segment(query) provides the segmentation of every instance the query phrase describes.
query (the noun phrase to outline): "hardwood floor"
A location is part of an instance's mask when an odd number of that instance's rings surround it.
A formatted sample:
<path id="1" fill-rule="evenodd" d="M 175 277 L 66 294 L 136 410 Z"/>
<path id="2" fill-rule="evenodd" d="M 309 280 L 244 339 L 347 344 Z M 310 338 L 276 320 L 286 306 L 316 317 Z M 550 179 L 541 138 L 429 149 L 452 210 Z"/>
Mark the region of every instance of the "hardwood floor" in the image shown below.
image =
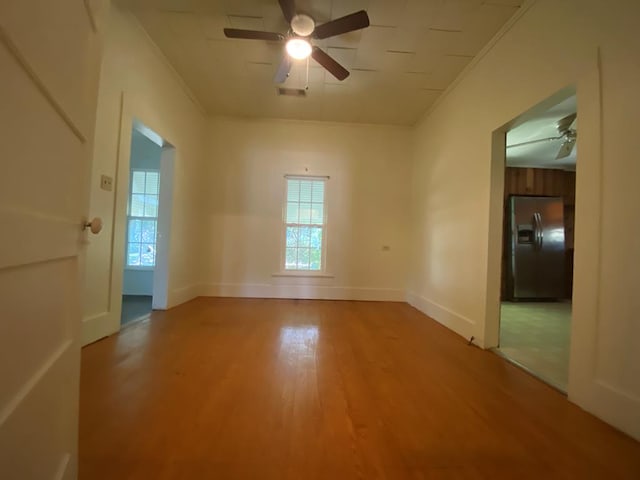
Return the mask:
<path id="1" fill-rule="evenodd" d="M 166 312 L 153 312 L 152 317 L 119 334 L 84 348 L 82 354 L 80 437 L 80 480 L 119 479 L 435 479 L 640 479 L 640 444 L 579 409 L 559 393 L 493 354 L 468 345 L 464 340 L 407 305 L 395 303 L 201 298 Z"/>

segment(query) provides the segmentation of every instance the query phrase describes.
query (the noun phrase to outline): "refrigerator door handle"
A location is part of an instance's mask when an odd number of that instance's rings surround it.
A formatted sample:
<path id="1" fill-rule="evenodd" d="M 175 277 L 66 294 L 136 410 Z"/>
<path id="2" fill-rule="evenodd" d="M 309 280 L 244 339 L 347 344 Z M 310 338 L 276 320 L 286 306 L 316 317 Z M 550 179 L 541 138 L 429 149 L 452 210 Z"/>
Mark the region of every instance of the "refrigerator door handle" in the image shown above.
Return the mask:
<path id="1" fill-rule="evenodd" d="M 535 227 L 535 238 L 537 247 L 540 251 L 543 246 L 543 229 L 542 218 L 541 214 L 536 212 L 534 213 Z"/>

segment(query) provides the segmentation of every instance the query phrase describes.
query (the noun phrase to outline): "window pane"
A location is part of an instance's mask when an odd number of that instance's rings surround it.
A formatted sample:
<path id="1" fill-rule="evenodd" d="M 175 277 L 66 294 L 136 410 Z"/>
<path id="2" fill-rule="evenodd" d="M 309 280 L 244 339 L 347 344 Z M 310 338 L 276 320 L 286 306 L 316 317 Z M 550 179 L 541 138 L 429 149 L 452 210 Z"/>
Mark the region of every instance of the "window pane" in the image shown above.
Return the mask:
<path id="1" fill-rule="evenodd" d="M 306 248 L 299 248 L 298 251 L 298 268 L 303 269 L 309 269 L 310 261 L 310 249 Z"/>
<path id="2" fill-rule="evenodd" d="M 287 227 L 286 232 L 286 247 L 297 247 L 298 245 L 298 227 Z"/>
<path id="3" fill-rule="evenodd" d="M 299 223 L 299 207 L 297 203 L 288 203 L 287 205 L 286 220 L 287 223 Z"/>
<path id="4" fill-rule="evenodd" d="M 310 230 L 312 230 L 308 227 L 301 227 L 299 230 L 299 241 L 298 246 L 301 247 L 309 247 L 310 245 L 310 237 L 311 235 Z"/>
<path id="5" fill-rule="evenodd" d="M 134 266 L 140 265 L 140 244 L 134 243 L 129 243 L 128 247 L 127 260 L 127 265 Z"/>
<path id="6" fill-rule="evenodd" d="M 319 249 L 322 247 L 322 229 L 320 228 L 311 228 L 310 231 L 310 245 L 312 248 Z"/>
<path id="7" fill-rule="evenodd" d="M 158 217 L 158 195 L 144 195 L 145 201 L 144 216 L 149 217 Z"/>
<path id="8" fill-rule="evenodd" d="M 146 172 L 146 183 L 145 194 L 158 194 L 159 188 L 159 172 Z"/>
<path id="9" fill-rule="evenodd" d="M 155 246 L 151 244 L 142 244 L 141 247 L 141 256 L 140 254 L 141 259 L 140 264 L 143 266 L 154 266 L 155 262 Z"/>
<path id="10" fill-rule="evenodd" d="M 310 223 L 314 224 L 319 225 L 323 224 L 323 204 L 312 204 L 311 207 L 311 221 Z"/>
<path id="11" fill-rule="evenodd" d="M 309 203 L 301 203 L 299 209 L 299 222 L 297 223 L 303 224 L 307 224 L 311 223 L 311 204 Z"/>
<path id="12" fill-rule="evenodd" d="M 323 203 L 324 201 L 324 188 L 325 182 L 321 181 L 314 181 L 313 183 L 312 194 L 312 202 Z"/>
<path id="13" fill-rule="evenodd" d="M 300 180 L 288 180 L 287 185 L 287 202 L 298 202 L 299 200 L 300 184 Z"/>
<path id="14" fill-rule="evenodd" d="M 285 247 L 285 269 L 310 270 L 320 271 L 322 267 L 323 228 L 324 222 L 324 199 L 325 181 L 312 179 L 307 180 L 301 179 L 292 180 L 287 179 L 287 201 L 285 215 L 286 223 L 302 225 L 299 227 L 287 226 L 285 233 L 286 240 Z"/>
<path id="15" fill-rule="evenodd" d="M 144 216 L 144 195 L 138 194 L 132 194 L 131 209 L 130 216 Z"/>
<path id="16" fill-rule="evenodd" d="M 141 222 L 142 223 L 141 230 L 141 239 L 137 241 L 148 243 L 156 243 L 156 220 L 146 220 Z"/>
<path id="17" fill-rule="evenodd" d="M 145 185 L 145 172 L 141 171 L 134 171 L 132 174 L 132 193 L 144 193 Z"/>
<path id="18" fill-rule="evenodd" d="M 128 229 L 128 242 L 141 242 L 141 224 L 140 220 L 129 220 Z"/>
<path id="19" fill-rule="evenodd" d="M 310 251 L 310 269 L 313 270 L 320 270 L 321 268 L 321 250 L 318 248 L 312 248 Z"/>
<path id="20" fill-rule="evenodd" d="M 300 202 L 311 202 L 312 200 L 312 186 L 313 182 L 311 181 L 300 181 Z"/>
<path id="21" fill-rule="evenodd" d="M 297 260 L 297 249 L 295 248 L 287 248 L 286 251 L 285 268 L 288 269 L 294 269 L 296 268 Z"/>

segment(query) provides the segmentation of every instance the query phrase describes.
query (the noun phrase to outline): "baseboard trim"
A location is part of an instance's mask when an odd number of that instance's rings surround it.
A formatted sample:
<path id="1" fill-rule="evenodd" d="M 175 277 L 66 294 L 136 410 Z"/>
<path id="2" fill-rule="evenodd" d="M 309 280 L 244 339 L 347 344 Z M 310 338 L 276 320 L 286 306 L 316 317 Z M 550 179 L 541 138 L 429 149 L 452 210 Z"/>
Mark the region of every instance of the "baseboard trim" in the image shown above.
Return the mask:
<path id="1" fill-rule="evenodd" d="M 483 339 L 476 334 L 476 325 L 474 321 L 435 302 L 417 294 L 409 291 L 406 296 L 406 301 L 412 306 L 439 323 L 457 333 L 468 340 L 471 336 L 475 336 L 474 343 L 484 348 Z"/>
<path id="2" fill-rule="evenodd" d="M 202 285 L 195 284 L 171 290 L 167 303 L 167 309 L 172 308 L 179 305 L 187 302 L 202 295 Z"/>
<path id="3" fill-rule="evenodd" d="M 82 332 L 81 345 L 85 346 L 107 336 L 109 334 L 105 331 L 105 327 L 111 323 L 106 319 L 112 312 L 106 311 L 87 317 L 83 318 L 82 323 Z"/>
<path id="4" fill-rule="evenodd" d="M 265 298 L 343 300 L 372 301 L 381 301 L 404 302 L 406 293 L 402 290 L 354 287 L 340 287 L 316 285 L 284 285 L 262 284 L 210 284 L 202 286 L 201 296 L 220 297 Z"/>
<path id="5" fill-rule="evenodd" d="M 587 411 L 637 440 L 640 440 L 640 399 L 631 393 L 620 389 L 601 380 L 593 378 L 589 397 L 577 399 L 570 395 L 569 399 Z"/>

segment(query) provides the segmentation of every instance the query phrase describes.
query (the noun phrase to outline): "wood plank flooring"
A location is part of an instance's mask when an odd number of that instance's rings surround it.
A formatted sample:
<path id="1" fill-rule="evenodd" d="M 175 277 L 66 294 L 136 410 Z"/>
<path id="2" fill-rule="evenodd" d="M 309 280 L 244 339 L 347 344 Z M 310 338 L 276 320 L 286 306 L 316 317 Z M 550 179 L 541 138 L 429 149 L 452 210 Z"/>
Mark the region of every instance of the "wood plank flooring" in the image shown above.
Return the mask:
<path id="1" fill-rule="evenodd" d="M 492 353 L 470 346 L 461 338 L 404 303 L 201 298 L 166 312 L 154 312 L 151 318 L 82 350 L 79 478 L 83 480 L 166 479 L 415 479 L 640 479 L 640 444 L 569 403 L 564 396 Z"/>

